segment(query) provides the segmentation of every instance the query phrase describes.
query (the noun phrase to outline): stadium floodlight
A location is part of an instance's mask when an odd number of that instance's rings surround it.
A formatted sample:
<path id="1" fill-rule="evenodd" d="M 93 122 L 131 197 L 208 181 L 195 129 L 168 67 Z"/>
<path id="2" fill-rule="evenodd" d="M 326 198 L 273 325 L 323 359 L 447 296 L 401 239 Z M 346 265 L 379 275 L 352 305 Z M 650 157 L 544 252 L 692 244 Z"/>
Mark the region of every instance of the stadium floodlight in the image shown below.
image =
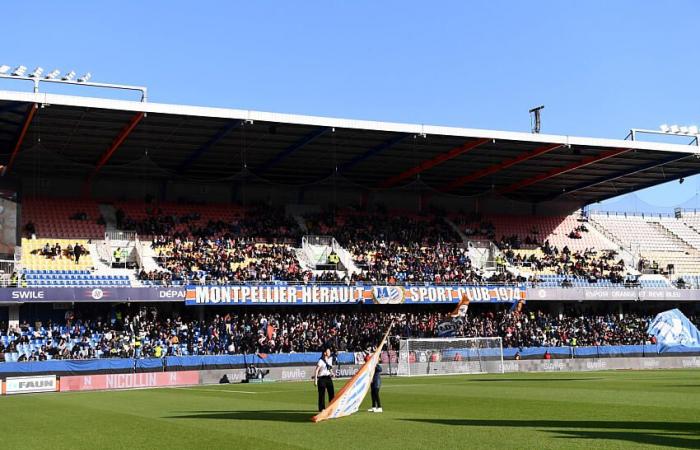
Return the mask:
<path id="1" fill-rule="evenodd" d="M 687 126 L 680 126 L 679 131 L 680 129 L 680 133 L 684 134 L 688 134 L 689 130 Z"/>
<path id="2" fill-rule="evenodd" d="M 690 134 L 697 135 L 699 132 L 698 126 L 694 125 L 688 127 L 688 133 Z"/>
<path id="3" fill-rule="evenodd" d="M 22 65 L 16 67 L 14 71 L 12 73 L 13 76 L 21 77 L 25 76 L 27 69 L 27 67 Z"/>
<path id="4" fill-rule="evenodd" d="M 11 66 L 3 64 L 0 67 L 0 77 L 9 78 L 14 78 L 18 80 L 33 82 L 33 87 L 34 93 L 38 93 L 41 85 L 48 83 L 62 83 L 74 85 L 80 84 L 97 88 L 126 90 L 131 91 L 137 91 L 141 93 L 141 102 L 148 102 L 147 87 L 140 86 L 117 84 L 92 82 L 92 72 L 86 72 L 81 76 L 77 77 L 76 71 L 63 72 L 58 69 L 54 69 L 47 73 L 42 66 L 37 66 L 31 73 L 25 65 Z"/>
<path id="5" fill-rule="evenodd" d="M 670 129 L 670 128 L 667 124 L 664 124 L 660 125 L 660 131 L 666 133 L 668 133 Z"/>
<path id="6" fill-rule="evenodd" d="M 90 72 L 88 72 L 76 80 L 79 82 L 82 83 L 88 82 L 91 79 L 92 75 Z"/>
<path id="7" fill-rule="evenodd" d="M 673 133 L 679 133 L 680 129 L 678 125 L 671 125 L 670 128 L 670 132 Z"/>
<path id="8" fill-rule="evenodd" d="M 39 78 L 43 74 L 44 70 L 43 68 L 39 66 L 34 69 L 34 71 L 29 74 L 29 77 L 34 78 Z"/>
<path id="9" fill-rule="evenodd" d="M 49 73 L 44 77 L 49 80 L 54 79 L 55 79 L 60 75 L 60 71 L 58 69 L 55 69 Z"/>

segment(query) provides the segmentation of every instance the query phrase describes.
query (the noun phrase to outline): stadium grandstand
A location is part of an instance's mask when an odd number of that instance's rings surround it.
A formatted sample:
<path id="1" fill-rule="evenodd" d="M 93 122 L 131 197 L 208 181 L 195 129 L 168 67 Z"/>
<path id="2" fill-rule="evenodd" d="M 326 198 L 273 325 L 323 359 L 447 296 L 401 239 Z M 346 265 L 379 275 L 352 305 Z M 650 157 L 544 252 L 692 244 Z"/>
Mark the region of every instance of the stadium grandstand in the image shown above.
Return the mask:
<path id="1" fill-rule="evenodd" d="M 587 205 L 700 172 L 698 146 L 350 120 L 48 94 L 1 91 L 0 96 L 2 259 L 0 361 L 19 362 L 55 359 L 132 358 L 317 352 L 328 344 L 342 352 L 360 352 L 376 343 L 389 323 L 395 323 L 390 346 L 397 350 L 401 338 L 430 338 L 444 335 L 440 327 L 462 295 L 470 298 L 474 312 L 449 333 L 465 337 L 501 337 L 507 358 L 538 357 L 555 349 L 582 347 L 615 347 L 608 354 L 625 355 L 625 347 L 646 348 L 656 343 L 646 330 L 656 312 L 679 306 L 697 323 L 700 294 L 700 214 L 679 210 L 672 216 L 588 212 Z M 526 310 L 512 313 L 510 305 L 525 299 Z"/>

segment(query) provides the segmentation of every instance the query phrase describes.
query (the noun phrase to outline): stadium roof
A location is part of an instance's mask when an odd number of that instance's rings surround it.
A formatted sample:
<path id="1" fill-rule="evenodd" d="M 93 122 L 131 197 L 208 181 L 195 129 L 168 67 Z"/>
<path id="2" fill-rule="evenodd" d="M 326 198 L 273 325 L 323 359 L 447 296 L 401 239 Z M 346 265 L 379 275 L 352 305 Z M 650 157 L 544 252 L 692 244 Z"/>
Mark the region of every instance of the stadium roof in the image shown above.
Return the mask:
<path id="1" fill-rule="evenodd" d="M 0 164 L 6 166 L 8 176 L 30 177 L 50 170 L 52 176 L 92 179 L 98 175 L 130 178 L 147 174 L 149 178 L 180 179 L 197 181 L 232 180 L 245 174 L 281 184 L 314 184 L 337 174 L 369 189 L 392 189 L 418 180 L 438 192 L 467 196 L 498 194 L 519 200 L 538 201 L 562 198 L 585 204 L 699 173 L 698 146 L 605 139 L 343 119 L 216 108 L 151 103 L 38 93 L 0 91 Z"/>

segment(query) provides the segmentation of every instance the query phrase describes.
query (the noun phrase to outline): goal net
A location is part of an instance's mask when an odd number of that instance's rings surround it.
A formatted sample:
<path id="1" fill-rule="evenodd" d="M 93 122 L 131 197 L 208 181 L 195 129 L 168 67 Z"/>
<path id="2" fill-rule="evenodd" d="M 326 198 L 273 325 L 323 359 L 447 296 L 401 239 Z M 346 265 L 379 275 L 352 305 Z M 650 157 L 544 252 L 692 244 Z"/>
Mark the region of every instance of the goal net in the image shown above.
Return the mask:
<path id="1" fill-rule="evenodd" d="M 405 339 L 400 341 L 398 368 L 397 375 L 408 376 L 463 374 L 494 373 L 503 373 L 503 355 L 501 338 L 478 338 L 439 338 Z"/>

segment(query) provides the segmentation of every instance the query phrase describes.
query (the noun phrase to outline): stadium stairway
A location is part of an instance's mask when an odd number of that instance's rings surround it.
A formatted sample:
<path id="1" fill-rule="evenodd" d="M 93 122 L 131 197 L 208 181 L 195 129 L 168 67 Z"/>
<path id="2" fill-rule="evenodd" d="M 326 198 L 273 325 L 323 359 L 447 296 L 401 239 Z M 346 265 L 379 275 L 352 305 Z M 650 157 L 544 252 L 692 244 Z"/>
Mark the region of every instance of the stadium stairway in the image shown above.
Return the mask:
<path id="1" fill-rule="evenodd" d="M 695 250 L 700 250 L 700 233 L 690 227 L 678 219 L 672 218 L 660 218 L 656 223 L 668 234 Z"/>
<path id="2" fill-rule="evenodd" d="M 157 254 L 154 250 L 151 245 L 153 241 L 141 241 L 141 266 L 146 272 L 161 271 L 165 271 L 156 261 Z"/>
<path id="3" fill-rule="evenodd" d="M 460 227 L 447 217 L 443 217 L 444 220 L 453 230 L 460 238 L 463 243 L 467 243 L 469 240 L 465 233 L 464 232 Z"/>

